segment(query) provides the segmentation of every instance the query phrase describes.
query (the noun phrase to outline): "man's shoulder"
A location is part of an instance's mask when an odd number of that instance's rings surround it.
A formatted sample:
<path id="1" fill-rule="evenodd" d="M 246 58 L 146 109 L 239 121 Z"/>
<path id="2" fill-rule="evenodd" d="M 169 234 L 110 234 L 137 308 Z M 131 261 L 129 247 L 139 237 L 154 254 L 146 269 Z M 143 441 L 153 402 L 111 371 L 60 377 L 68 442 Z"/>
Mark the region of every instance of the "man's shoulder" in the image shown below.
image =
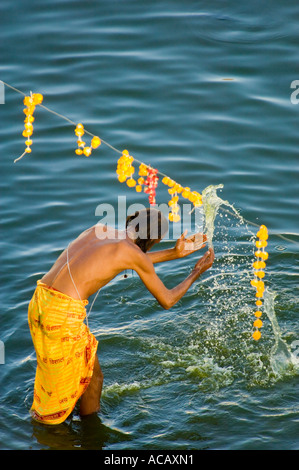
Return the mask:
<path id="1" fill-rule="evenodd" d="M 139 256 L 137 255 L 142 255 L 144 254 L 139 247 L 132 242 L 132 241 L 125 239 L 121 240 L 120 239 L 118 244 L 118 249 L 119 249 L 132 255 Z"/>
<path id="2" fill-rule="evenodd" d="M 117 238 L 113 239 L 104 239 L 103 242 L 105 243 L 100 243 L 99 246 L 100 250 L 105 249 L 105 250 L 110 249 L 116 254 L 129 254 L 132 256 L 144 255 L 144 254 L 139 247 L 129 240 L 125 238 Z"/>
<path id="3" fill-rule="evenodd" d="M 151 262 L 150 258 L 136 245 L 132 242 L 126 239 L 121 241 L 117 245 L 117 250 L 120 256 L 125 259 L 131 266 L 133 270 L 135 266 L 144 266 Z"/>

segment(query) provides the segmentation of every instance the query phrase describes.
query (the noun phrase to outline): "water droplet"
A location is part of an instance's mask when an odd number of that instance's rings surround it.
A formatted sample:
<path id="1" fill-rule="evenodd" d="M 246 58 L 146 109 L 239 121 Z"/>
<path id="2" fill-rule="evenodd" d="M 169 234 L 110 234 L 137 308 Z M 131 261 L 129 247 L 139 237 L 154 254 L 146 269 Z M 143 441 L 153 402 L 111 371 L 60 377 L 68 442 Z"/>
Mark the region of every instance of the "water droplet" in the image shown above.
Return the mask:
<path id="1" fill-rule="evenodd" d="M 275 245 L 275 250 L 278 251 L 285 251 L 286 249 L 287 248 L 282 245 L 277 245 L 276 247 Z"/>

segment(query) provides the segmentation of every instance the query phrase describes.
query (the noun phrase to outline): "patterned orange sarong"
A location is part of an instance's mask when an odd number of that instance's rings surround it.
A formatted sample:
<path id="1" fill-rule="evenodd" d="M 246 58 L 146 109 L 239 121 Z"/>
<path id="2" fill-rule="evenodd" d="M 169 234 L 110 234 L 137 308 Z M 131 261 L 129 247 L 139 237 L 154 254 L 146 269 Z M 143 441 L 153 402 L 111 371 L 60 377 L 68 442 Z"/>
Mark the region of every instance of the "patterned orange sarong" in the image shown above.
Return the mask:
<path id="1" fill-rule="evenodd" d="M 87 388 L 92 377 L 95 357 L 98 342 L 83 322 L 86 316 L 85 306 L 89 304 L 87 300 L 76 300 L 46 285 L 40 281 L 37 281 L 37 286 L 28 308 L 28 322 L 37 358 L 37 365 L 34 389 L 34 400 L 30 411 L 33 418 L 38 421 L 47 424 L 58 424 L 64 421 L 72 412 L 77 401 Z"/>

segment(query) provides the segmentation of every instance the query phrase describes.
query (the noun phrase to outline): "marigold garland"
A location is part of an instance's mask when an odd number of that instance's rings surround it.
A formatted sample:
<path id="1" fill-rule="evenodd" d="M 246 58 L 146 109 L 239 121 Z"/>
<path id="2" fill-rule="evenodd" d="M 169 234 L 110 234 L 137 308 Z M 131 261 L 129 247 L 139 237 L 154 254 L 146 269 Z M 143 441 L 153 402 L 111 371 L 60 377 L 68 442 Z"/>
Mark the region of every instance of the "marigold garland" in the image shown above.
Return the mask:
<path id="1" fill-rule="evenodd" d="M 194 207 L 202 206 L 202 198 L 201 194 L 195 191 L 191 191 L 189 187 L 184 187 L 169 177 L 165 176 L 162 180 L 162 183 L 169 187 L 168 192 L 172 197 L 168 204 L 172 210 L 169 214 L 169 220 L 175 222 L 180 221 L 178 200 L 179 202 L 179 195 L 193 203 Z"/>
<path id="2" fill-rule="evenodd" d="M 116 172 L 120 183 L 126 182 L 129 187 L 135 187 L 136 192 L 145 192 L 148 196 L 150 205 L 156 205 L 156 191 L 159 179 L 159 174 L 158 170 L 150 166 L 140 162 L 138 177 L 137 182 L 133 177 L 135 170 L 133 165 L 134 159 L 129 153 L 128 150 L 124 150 L 121 156 L 118 160 Z M 202 199 L 200 193 L 193 191 L 188 187 L 184 187 L 164 174 L 163 176 L 162 183 L 169 187 L 168 191 L 171 196 L 169 203 L 170 210 L 169 215 L 169 220 L 173 222 L 177 222 L 181 219 L 179 213 L 180 209 L 178 203 L 179 195 L 193 203 L 194 207 L 202 206 Z M 15 162 L 21 159 L 27 153 L 31 153 L 33 126 L 32 124 L 34 120 L 33 114 L 36 106 L 42 103 L 44 97 L 39 93 L 31 93 L 29 97 L 25 95 L 24 102 L 25 106 L 24 113 L 26 114 L 25 123 L 25 128 L 22 135 L 26 138 L 26 145 L 25 152 L 18 158 L 14 160 Z M 57 114 L 76 126 L 74 131 L 77 138 L 77 147 L 75 151 L 76 155 L 89 157 L 94 149 L 98 148 L 102 142 L 100 138 L 86 131 L 82 123 L 77 124 L 65 117 Z M 82 138 L 85 132 L 92 136 L 89 147 Z M 119 151 L 103 140 L 106 145 L 120 153 Z M 58 114 L 44 106 L 42 107 L 49 111 Z"/>
<path id="3" fill-rule="evenodd" d="M 86 146 L 86 143 L 82 140 L 82 136 L 83 136 L 85 132 L 84 127 L 81 123 L 78 123 L 75 129 L 75 134 L 78 138 L 77 142 L 78 146 L 78 148 L 74 152 L 78 155 L 84 155 L 88 158 L 91 154 L 93 149 L 95 149 L 101 145 L 101 140 L 97 135 L 92 138 L 90 146 Z"/>
<path id="4" fill-rule="evenodd" d="M 254 273 L 254 278 L 251 282 L 251 285 L 256 288 L 256 305 L 258 308 L 255 312 L 256 319 L 253 324 L 255 330 L 252 336 L 257 342 L 261 337 L 261 332 L 258 330 L 264 325 L 261 319 L 262 313 L 262 299 L 264 294 L 265 288 L 264 282 L 262 280 L 265 276 L 264 270 L 266 266 L 265 262 L 268 258 L 268 254 L 265 250 L 266 245 L 267 247 L 268 231 L 266 225 L 261 225 L 259 230 L 257 234 L 258 239 L 255 244 L 258 249 L 255 253 L 255 257 L 258 259 L 253 263 Z"/>
<path id="5" fill-rule="evenodd" d="M 33 123 L 35 119 L 33 116 L 36 106 L 42 103 L 43 99 L 43 95 L 39 93 L 31 93 L 29 96 L 25 96 L 23 102 L 26 107 L 22 110 L 26 116 L 24 122 L 24 130 L 22 134 L 26 139 L 25 143 L 26 147 L 24 152 L 21 156 L 14 160 L 14 162 L 19 160 L 27 153 L 31 153 L 31 146 L 33 142 L 31 137 L 33 133 Z"/>
<path id="6" fill-rule="evenodd" d="M 149 201 L 150 205 L 156 205 L 155 195 L 156 197 L 156 189 L 158 182 L 158 175 L 157 177 L 158 170 L 146 165 L 141 163 L 139 167 L 139 177 L 137 181 L 133 178 L 135 172 L 135 168 L 133 166 L 134 159 L 127 150 L 124 150 L 121 157 L 118 159 L 116 173 L 117 173 L 119 182 L 123 183 L 124 181 L 130 187 L 135 187 L 137 192 L 141 192 L 144 186 L 144 192 L 149 195 Z"/>
<path id="7" fill-rule="evenodd" d="M 133 166 L 134 159 L 127 150 L 124 150 L 121 157 L 118 159 L 116 172 L 118 176 L 118 180 L 122 183 L 126 182 L 129 187 L 135 187 L 137 192 L 142 192 L 142 189 L 148 196 L 150 205 L 156 205 L 156 189 L 158 185 L 159 176 L 158 175 L 158 170 L 142 163 L 139 165 L 139 177 L 137 181 L 133 178 L 135 170 Z M 202 205 L 202 197 L 200 193 L 193 191 L 188 187 L 184 187 L 175 181 L 165 175 L 162 180 L 162 183 L 169 187 L 168 192 L 172 197 L 168 203 L 170 208 L 169 217 L 169 221 L 176 222 L 180 221 L 180 215 L 178 214 L 180 209 L 178 203 L 179 195 L 193 203 L 194 208 Z"/>

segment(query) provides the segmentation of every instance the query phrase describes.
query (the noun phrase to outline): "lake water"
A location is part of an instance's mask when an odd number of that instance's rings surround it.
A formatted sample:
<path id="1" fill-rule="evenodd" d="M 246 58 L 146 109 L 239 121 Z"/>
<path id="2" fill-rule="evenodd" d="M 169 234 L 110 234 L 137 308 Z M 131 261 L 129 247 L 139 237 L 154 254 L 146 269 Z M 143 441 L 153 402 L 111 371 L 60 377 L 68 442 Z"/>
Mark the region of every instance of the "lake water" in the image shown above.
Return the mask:
<path id="1" fill-rule="evenodd" d="M 216 262 L 173 308 L 165 312 L 147 292 L 136 274 L 121 275 L 101 292 L 94 305 L 88 323 L 99 342 L 98 354 L 105 378 L 100 415 L 81 420 L 77 410 L 64 424 L 48 428 L 33 422 L 28 414 L 32 401 L 36 360 L 27 322 L 27 309 L 37 280 L 47 271 L 67 244 L 83 230 L 98 222 L 96 207 L 107 202 L 117 210 L 118 196 L 125 196 L 128 205 L 138 202 L 147 205 L 147 197 L 118 182 L 115 173 L 118 154 L 104 144 L 87 159 L 75 156 L 74 125 L 40 108 L 35 113 L 32 153 L 14 165 L 13 161 L 24 152 L 22 95 L 5 86 L 5 104 L 0 105 L 1 191 L 1 320 L 0 339 L 5 350 L 5 363 L 0 365 L 0 449 L 177 449 L 299 449 L 298 387 L 299 382 L 298 273 L 298 145 L 299 96 L 290 84 L 299 79 L 298 34 L 299 8 L 297 2 L 226 2 L 158 1 L 36 1 L 28 2 L 1 0 L 1 47 L 0 79 L 27 94 L 31 91 L 44 94 L 44 105 L 75 122 L 82 122 L 86 129 L 121 150 L 128 148 L 132 155 L 198 192 L 211 185 L 224 185 L 216 193 L 235 208 L 243 219 L 237 217 L 230 206 L 221 206 L 215 220 L 214 242 Z M 250 282 L 254 255 L 253 241 L 259 224 L 265 224 L 270 232 L 265 282 L 268 290 L 261 341 L 251 340 L 255 298 Z M 157 273 L 169 288 L 177 285 L 190 271 L 200 255 L 157 265 Z M 160 184 L 157 191 L 157 203 L 168 202 L 166 190 Z M 164 241 L 163 247 L 172 247 L 171 241 Z"/>

